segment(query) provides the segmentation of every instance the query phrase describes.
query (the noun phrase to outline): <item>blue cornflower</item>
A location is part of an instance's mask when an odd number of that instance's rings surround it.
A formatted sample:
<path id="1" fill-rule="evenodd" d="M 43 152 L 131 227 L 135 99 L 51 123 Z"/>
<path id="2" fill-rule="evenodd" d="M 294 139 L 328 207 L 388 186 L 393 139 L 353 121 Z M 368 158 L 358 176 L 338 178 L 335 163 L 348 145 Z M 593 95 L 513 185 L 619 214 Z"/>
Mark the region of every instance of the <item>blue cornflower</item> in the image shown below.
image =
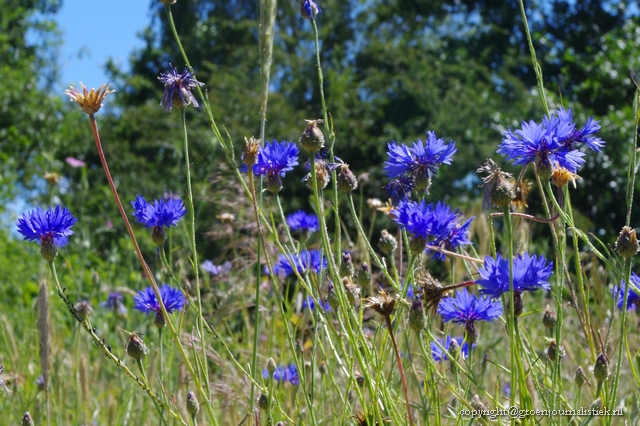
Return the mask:
<path id="1" fill-rule="evenodd" d="M 216 265 L 210 260 L 205 260 L 201 265 L 202 269 L 206 272 L 213 276 L 223 274 L 231 270 L 232 264 L 229 260 L 220 265 Z"/>
<path id="2" fill-rule="evenodd" d="M 56 206 L 56 209 L 50 208 L 44 211 L 38 207 L 35 209 L 23 214 L 16 223 L 19 233 L 23 235 L 25 241 L 41 241 L 41 255 L 49 262 L 53 260 L 57 255 L 56 243 L 63 243 L 65 238 L 74 233 L 70 228 L 78 221 L 66 207 Z"/>
<path id="3" fill-rule="evenodd" d="M 320 251 L 315 249 L 313 250 L 303 250 L 298 254 L 292 254 L 292 263 L 290 263 L 288 257 L 283 254 L 279 255 L 279 260 L 273 269 L 276 274 L 282 273 L 286 276 L 294 273 L 293 264 L 301 275 L 307 270 L 317 273 L 322 269 L 327 269 L 327 261 Z"/>
<path id="4" fill-rule="evenodd" d="M 453 155 L 457 150 L 454 142 L 446 144 L 443 138 L 438 139 L 433 131 L 428 131 L 426 143 L 419 139 L 418 142 L 413 142 L 412 149 L 403 144 L 399 145 L 393 140 L 388 146 L 388 153 L 389 159 L 385 164 L 384 171 L 390 179 L 405 177 L 411 178 L 417 189 L 427 191 L 430 185 L 431 177 L 436 174 L 439 167 L 443 164 L 451 164 Z"/>
<path id="5" fill-rule="evenodd" d="M 300 7 L 300 12 L 303 18 L 310 19 L 314 18 L 317 14 L 321 13 L 320 7 L 312 0 L 301 0 Z"/>
<path id="6" fill-rule="evenodd" d="M 468 292 L 466 288 L 458 292 L 452 297 L 448 297 L 444 299 L 439 303 L 437 312 L 440 314 L 445 322 L 451 321 L 455 323 L 464 325 L 466 330 L 466 340 L 471 343 L 477 342 L 478 333 L 475 327 L 475 321 L 487 321 L 491 322 L 498 318 L 503 312 L 503 306 L 499 299 L 493 300 L 489 297 L 479 297 L 474 294 Z"/>
<path id="7" fill-rule="evenodd" d="M 430 246 L 439 247 L 454 252 L 459 246 L 472 244 L 468 237 L 470 225 L 473 218 L 468 220 L 464 223 L 460 224 L 461 212 L 453 210 L 442 201 L 435 204 L 427 204 L 423 199 L 419 202 L 401 202 L 395 211 L 394 220 L 399 224 L 411 235 L 415 245 L 411 250 L 417 253 L 424 249 L 424 245 L 428 242 Z M 443 261 L 446 257 L 441 253 L 434 251 L 432 257 Z"/>
<path id="8" fill-rule="evenodd" d="M 315 232 L 319 230 L 319 224 L 317 215 L 312 214 L 308 214 L 301 210 L 287 216 L 286 220 L 287 224 L 292 231 L 308 232 L 310 233 Z"/>
<path id="9" fill-rule="evenodd" d="M 524 255 L 518 255 L 513 261 L 513 284 L 514 292 L 521 293 L 524 291 L 535 291 L 541 288 L 549 291 L 551 287 L 548 280 L 553 273 L 553 262 L 548 262 L 543 255 L 538 256 L 524 253 Z M 501 294 L 510 291 L 509 270 L 509 262 L 498 254 L 496 260 L 488 256 L 485 258 L 484 267 L 478 269 L 481 279 L 476 280 L 476 283 L 483 287 L 480 291 L 481 294 L 486 294 L 493 298 L 498 298 Z"/>
<path id="10" fill-rule="evenodd" d="M 151 287 L 147 287 L 139 292 L 134 298 L 134 308 L 144 313 L 148 314 L 152 312 L 156 313 L 156 318 L 162 315 L 160 305 L 152 288 Z M 180 310 L 184 307 L 186 300 L 184 295 L 180 289 L 174 288 L 166 284 L 165 284 L 159 289 L 162 301 L 168 314 L 169 313 Z"/>
<path id="11" fill-rule="evenodd" d="M 98 303 L 101 307 L 112 310 L 119 315 L 123 316 L 127 314 L 127 310 L 123 303 L 123 295 L 119 292 L 110 292 L 107 297 L 105 301 Z"/>
<path id="12" fill-rule="evenodd" d="M 182 200 L 172 198 L 165 200 L 155 200 L 153 205 L 149 204 L 142 196 L 138 196 L 131 203 L 134 208 L 133 216 L 141 223 L 149 227 L 153 227 L 152 238 L 155 243 L 159 246 L 163 244 L 167 237 L 163 227 L 175 226 L 180 221 L 187 211 Z"/>
<path id="13" fill-rule="evenodd" d="M 258 176 L 267 175 L 267 188 L 273 193 L 277 193 L 282 187 L 281 178 L 284 177 L 286 172 L 293 170 L 293 167 L 299 164 L 298 161 L 299 150 L 295 143 L 284 141 L 280 144 L 275 140 L 271 143 L 267 142 L 264 147 L 260 150 L 257 156 L 256 162 L 252 167 L 254 174 Z"/>
<path id="14" fill-rule="evenodd" d="M 289 382 L 294 385 L 300 385 L 299 376 L 297 368 L 295 364 L 291 364 L 287 366 L 278 366 L 274 372 L 273 377 L 276 381 L 281 382 Z M 263 378 L 268 379 L 269 377 L 269 373 L 267 369 L 263 369 L 262 372 Z"/>
<path id="15" fill-rule="evenodd" d="M 143 196 L 137 196 L 135 201 L 130 202 L 134 208 L 133 216 L 141 223 L 149 227 L 167 227 L 176 226 L 177 224 L 187 212 L 183 202 L 181 199 L 154 200 L 153 206 L 145 200 Z"/>
<path id="16" fill-rule="evenodd" d="M 452 340 L 456 340 L 456 341 L 460 346 L 460 356 L 463 360 L 468 357 L 469 348 L 469 344 L 465 342 L 463 337 L 451 338 L 451 336 L 446 336 L 446 339 L 436 339 L 440 345 L 438 345 L 435 341 L 430 344 L 432 356 L 436 362 L 441 362 L 449 359 L 449 353 L 448 353 Z M 440 346 L 442 346 L 446 350 L 444 352 Z"/>
<path id="17" fill-rule="evenodd" d="M 503 306 L 499 299 L 493 300 L 488 297 L 479 297 L 472 293 L 469 293 L 466 288 L 456 292 L 453 297 L 447 297 L 441 300 L 437 311 L 443 318 L 444 322 L 452 321 L 452 322 L 465 325 L 478 321 L 487 321 L 491 322 L 498 318 L 503 312 Z"/>
<path id="18" fill-rule="evenodd" d="M 513 133 L 510 129 L 506 132 L 497 153 L 505 154 L 509 160 L 515 160 L 513 164 L 520 164 L 525 165 L 535 160 L 539 169 L 546 174 L 559 166 L 568 170 L 572 173 L 576 173 L 578 168 L 584 163 L 584 154 L 576 149 L 578 145 L 583 143 L 596 152 L 600 152 L 605 143 L 602 139 L 592 135 L 600 129 L 599 123 L 590 117 L 584 127 L 576 130 L 576 126 L 572 121 L 572 115 L 571 110 L 567 111 L 560 109 L 548 118 L 544 118 L 542 125 L 531 121 L 529 123 L 523 122 L 522 128 Z"/>
<path id="19" fill-rule="evenodd" d="M 174 101 L 180 107 L 185 107 L 191 104 L 198 108 L 198 103 L 191 92 L 191 90 L 204 84 L 195 79 L 194 75 L 185 68 L 180 75 L 171 63 L 169 65 L 169 72 L 160 74 L 158 78 L 165 86 L 163 96 L 160 104 L 167 112 L 171 111 Z"/>
<path id="20" fill-rule="evenodd" d="M 432 222 L 429 236 L 435 239 L 428 242 L 428 246 L 440 247 L 448 251 L 455 251 L 459 247 L 472 244 L 469 238 L 470 227 L 474 217 L 470 218 L 466 222 L 462 223 L 462 213 L 458 210 L 453 210 L 443 202 L 438 202 L 432 210 Z M 432 258 L 444 261 L 447 257 L 442 253 L 433 250 Z"/>
<path id="21" fill-rule="evenodd" d="M 315 308 L 315 304 L 312 297 L 308 296 L 302 303 L 302 307 L 303 309 L 308 308 L 312 310 L 316 309 Z M 319 300 L 319 305 L 323 311 L 327 312 L 332 309 L 331 308 L 328 302 L 323 300 Z"/>
<path id="22" fill-rule="evenodd" d="M 636 274 L 632 272 L 630 279 L 630 285 L 627 287 L 624 280 L 621 282 L 621 286 L 614 288 L 614 292 L 617 296 L 617 305 L 618 309 L 622 310 L 624 302 L 624 290 L 622 289 L 627 288 L 628 294 L 627 303 L 627 310 L 628 310 L 640 307 L 640 277 Z"/>

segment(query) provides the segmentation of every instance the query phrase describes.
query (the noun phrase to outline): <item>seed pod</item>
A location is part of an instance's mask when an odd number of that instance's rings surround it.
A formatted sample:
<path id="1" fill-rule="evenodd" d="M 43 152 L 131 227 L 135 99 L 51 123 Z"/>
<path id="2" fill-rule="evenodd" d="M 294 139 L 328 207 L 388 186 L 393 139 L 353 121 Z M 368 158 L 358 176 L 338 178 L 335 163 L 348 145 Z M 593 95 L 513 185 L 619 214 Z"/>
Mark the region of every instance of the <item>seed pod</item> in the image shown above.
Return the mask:
<path id="1" fill-rule="evenodd" d="M 313 155 L 317 152 L 323 147 L 325 143 L 325 139 L 323 134 L 321 130 L 316 125 L 325 121 L 321 119 L 318 120 L 305 120 L 307 123 L 307 125 L 301 136 L 300 141 L 301 146 L 310 154 Z"/>
<path id="2" fill-rule="evenodd" d="M 638 242 L 636 234 L 636 230 L 627 226 L 624 226 L 621 231 L 617 240 L 615 244 L 615 248 L 618 253 L 623 257 L 627 259 L 630 258 L 636 254 L 640 248 L 639 242 Z"/>

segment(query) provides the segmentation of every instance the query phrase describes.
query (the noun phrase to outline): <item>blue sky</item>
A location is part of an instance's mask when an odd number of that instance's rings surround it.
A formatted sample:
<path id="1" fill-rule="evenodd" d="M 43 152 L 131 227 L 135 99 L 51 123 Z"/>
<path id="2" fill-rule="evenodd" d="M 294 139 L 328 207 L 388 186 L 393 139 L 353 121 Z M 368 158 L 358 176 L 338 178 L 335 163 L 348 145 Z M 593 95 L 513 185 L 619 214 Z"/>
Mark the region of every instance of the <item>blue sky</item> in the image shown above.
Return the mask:
<path id="1" fill-rule="evenodd" d="M 137 36 L 151 21 L 150 4 L 149 0 L 64 0 L 62 8 L 55 17 L 62 32 L 63 43 L 59 60 L 62 87 L 75 86 L 81 81 L 88 87 L 97 87 L 101 84 L 107 82 L 104 66 L 108 58 L 112 58 L 125 69 L 129 68 L 128 58 L 133 50 L 142 46 L 142 40 Z"/>

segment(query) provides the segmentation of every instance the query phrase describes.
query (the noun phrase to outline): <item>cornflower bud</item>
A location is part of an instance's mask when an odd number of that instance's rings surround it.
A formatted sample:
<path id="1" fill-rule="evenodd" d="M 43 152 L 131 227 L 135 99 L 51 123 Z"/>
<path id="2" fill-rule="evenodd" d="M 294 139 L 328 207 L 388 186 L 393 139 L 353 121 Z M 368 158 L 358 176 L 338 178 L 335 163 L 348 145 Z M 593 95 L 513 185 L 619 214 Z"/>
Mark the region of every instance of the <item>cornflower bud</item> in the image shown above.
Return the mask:
<path id="1" fill-rule="evenodd" d="M 542 322 L 543 324 L 546 329 L 551 330 L 555 329 L 557 321 L 557 315 L 548 305 L 543 315 Z"/>
<path id="2" fill-rule="evenodd" d="M 597 382 L 602 383 L 608 379 L 609 371 L 609 361 L 605 353 L 601 353 L 597 358 L 595 363 L 593 372 Z"/>
<path id="3" fill-rule="evenodd" d="M 129 338 L 126 344 L 125 348 L 129 356 L 137 360 L 141 359 L 146 353 L 147 349 L 143 341 L 139 338 L 135 332 L 129 334 Z"/>
<path id="4" fill-rule="evenodd" d="M 372 275 L 368 265 L 366 262 L 363 262 L 357 274 L 356 281 L 359 286 L 364 289 L 368 287 L 371 281 Z"/>
<path id="5" fill-rule="evenodd" d="M 640 247 L 637 238 L 635 229 L 627 226 L 624 226 L 621 231 L 617 240 L 615 244 L 615 250 L 624 258 L 628 259 L 635 255 L 639 251 Z"/>
<path id="6" fill-rule="evenodd" d="M 350 193 L 356 189 L 358 185 L 357 179 L 354 174 L 350 170 L 348 165 L 345 164 L 340 166 L 340 170 L 337 176 L 337 185 L 339 190 L 347 194 Z"/>
<path id="7" fill-rule="evenodd" d="M 325 121 L 321 119 L 317 120 L 305 120 L 307 123 L 307 125 L 301 136 L 300 141 L 301 146 L 310 154 L 313 155 L 317 152 L 323 147 L 325 143 L 325 139 L 323 134 L 321 130 L 316 125 Z M 314 6 L 316 4 L 312 2 Z"/>
<path id="8" fill-rule="evenodd" d="M 575 384 L 579 387 L 583 386 L 586 381 L 586 378 L 584 370 L 581 366 L 578 366 L 575 372 L 574 376 L 574 380 Z"/>
<path id="9" fill-rule="evenodd" d="M 196 396 L 193 391 L 188 391 L 186 403 L 187 408 L 187 412 L 194 418 L 197 414 L 199 410 L 199 403 Z"/>
<path id="10" fill-rule="evenodd" d="M 383 253 L 387 255 L 391 255 L 397 248 L 398 244 L 396 238 L 392 235 L 386 230 L 382 230 L 381 235 L 378 246 Z"/>
<path id="11" fill-rule="evenodd" d="M 351 257 L 350 252 L 345 250 L 342 255 L 341 260 L 340 268 L 339 269 L 339 273 L 341 277 L 346 277 L 353 278 L 355 270 L 352 261 Z"/>
<path id="12" fill-rule="evenodd" d="M 421 298 L 417 298 L 413 300 L 411 308 L 409 314 L 409 325 L 411 329 L 418 333 L 424 329 L 426 325 L 426 321 L 423 304 Z"/>

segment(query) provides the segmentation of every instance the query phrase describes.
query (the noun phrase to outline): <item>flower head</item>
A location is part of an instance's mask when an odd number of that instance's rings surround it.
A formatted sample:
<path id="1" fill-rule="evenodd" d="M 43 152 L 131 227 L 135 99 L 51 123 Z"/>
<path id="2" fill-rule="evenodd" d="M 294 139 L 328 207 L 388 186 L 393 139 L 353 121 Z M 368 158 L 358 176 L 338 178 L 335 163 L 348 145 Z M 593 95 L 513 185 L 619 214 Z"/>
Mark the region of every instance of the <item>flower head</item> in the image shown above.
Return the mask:
<path id="1" fill-rule="evenodd" d="M 308 308 L 312 310 L 314 310 L 316 305 L 312 297 L 308 296 L 302 303 L 302 307 L 303 309 Z M 319 300 L 319 305 L 322 310 L 326 312 L 330 310 L 331 310 L 331 308 L 328 302 L 324 300 Z"/>
<path id="2" fill-rule="evenodd" d="M 521 293 L 524 291 L 535 291 L 540 288 L 550 290 L 551 286 L 548 280 L 553 273 L 553 262 L 550 262 L 542 255 L 538 257 L 536 255 L 530 256 L 527 252 L 523 255 L 519 255 L 513 259 L 513 288 L 516 293 Z M 509 270 L 509 262 L 498 254 L 495 260 L 488 256 L 485 258 L 484 267 L 478 269 L 481 279 L 476 280 L 476 283 L 483 287 L 480 291 L 481 294 L 486 294 L 493 298 L 498 298 L 501 294 L 510 291 Z"/>
<path id="3" fill-rule="evenodd" d="M 82 92 L 72 86 L 64 92 L 71 97 L 71 101 L 77 102 L 85 113 L 92 115 L 99 111 L 102 106 L 103 99 L 109 94 L 114 92 L 114 90 L 109 90 L 110 85 L 102 84 L 97 90 L 93 88 L 89 91 L 87 89 L 82 82 L 80 84 Z"/>
<path id="4" fill-rule="evenodd" d="M 303 250 L 298 254 L 292 254 L 291 258 L 282 254 L 279 256 L 279 260 L 273 269 L 276 274 L 282 273 L 286 276 L 294 274 L 294 264 L 296 269 L 300 274 L 304 274 L 305 271 L 311 271 L 317 274 L 322 269 L 327 269 L 327 261 L 320 251 L 315 249 L 313 250 Z"/>
<path id="5" fill-rule="evenodd" d="M 275 193 L 281 189 L 282 185 L 280 178 L 284 177 L 286 172 L 293 170 L 293 167 L 299 164 L 298 159 L 299 150 L 295 143 L 284 141 L 280 143 L 275 140 L 271 143 L 267 142 L 258 154 L 256 162 L 252 167 L 254 174 L 258 176 L 267 175 L 267 186 L 271 192 Z"/>
<path id="6" fill-rule="evenodd" d="M 449 349 L 453 340 L 457 342 L 460 347 L 460 355 L 463 359 L 468 357 L 469 347 L 468 343 L 464 341 L 463 337 L 452 338 L 451 336 L 446 336 L 446 339 L 436 339 L 438 343 L 435 342 L 435 341 L 430 344 L 432 356 L 436 362 L 440 362 L 445 361 L 449 359 Z M 444 349 L 444 352 L 441 347 L 441 345 Z"/>
<path id="7" fill-rule="evenodd" d="M 83 161 L 79 159 L 72 157 L 67 157 L 65 161 L 71 166 L 74 168 L 86 167 L 86 163 Z"/>
<path id="8" fill-rule="evenodd" d="M 310 19 L 314 18 L 317 14 L 321 13 L 321 10 L 313 0 L 301 0 L 300 7 L 300 12 L 303 18 Z"/>
<path id="9" fill-rule="evenodd" d="M 66 207 L 56 206 L 56 209 L 50 208 L 46 211 L 41 210 L 39 207 L 24 214 L 18 220 L 17 225 L 19 233 L 23 235 L 24 240 L 31 241 L 44 240 L 50 238 L 71 236 L 74 232 L 70 228 L 78 221 Z"/>
<path id="10" fill-rule="evenodd" d="M 562 167 L 575 174 L 578 168 L 584 163 L 584 153 L 577 150 L 582 143 L 596 152 L 600 152 L 605 142 L 592 135 L 600 129 L 600 125 L 590 117 L 584 127 L 578 130 L 572 120 L 571 110 L 559 109 L 556 113 L 544 118 L 541 125 L 533 121 L 522 123 L 522 128 L 513 132 L 509 129 L 504 136 L 498 152 L 506 155 L 509 160 L 515 160 L 513 164 L 520 164 L 524 165 L 536 160 L 538 168 L 548 177 L 554 169 Z"/>
<path id="11" fill-rule="evenodd" d="M 123 302 L 123 295 L 119 292 L 110 292 L 107 297 L 107 299 L 99 303 L 99 306 L 108 309 L 112 310 L 119 315 L 124 316 L 127 314 L 127 310 Z"/>
<path id="12" fill-rule="evenodd" d="M 458 324 L 467 325 L 476 321 L 487 321 L 491 322 L 498 318 L 503 312 L 503 308 L 502 303 L 498 300 L 493 300 L 488 297 L 479 297 L 474 294 L 468 292 L 466 288 L 459 291 L 452 297 L 448 297 L 441 300 L 437 311 L 443 318 L 444 322 L 451 321 Z"/>
<path id="13" fill-rule="evenodd" d="M 221 275 L 231 270 L 233 264 L 229 261 L 227 261 L 222 264 L 218 266 L 214 264 L 211 260 L 205 260 L 201 265 L 202 269 L 206 272 L 213 276 L 217 275 Z"/>
<path id="14" fill-rule="evenodd" d="M 180 75 L 172 65 L 173 64 L 169 64 L 169 71 L 165 73 L 161 73 L 158 79 L 165 85 L 163 96 L 160 105 L 164 107 L 165 111 L 170 112 L 175 101 L 179 107 L 185 107 L 192 104 L 196 107 L 199 106 L 191 91 L 198 86 L 202 86 L 204 84 L 197 81 L 192 73 L 186 67 Z"/>
<path id="15" fill-rule="evenodd" d="M 171 287 L 165 283 L 159 290 L 162 301 L 168 314 L 182 309 L 186 301 L 185 297 L 181 290 Z M 134 298 L 135 303 L 134 308 L 146 314 L 153 312 L 157 314 L 162 312 L 159 303 L 153 290 L 151 287 L 147 287 L 139 292 Z"/>
<path id="16" fill-rule="evenodd" d="M 384 188 L 391 200 L 392 204 L 396 206 L 402 201 L 407 201 L 410 196 L 414 186 L 413 180 L 408 177 L 399 177 L 390 181 Z"/>
<path id="17" fill-rule="evenodd" d="M 292 231 L 308 232 L 310 233 L 315 232 L 319 230 L 319 224 L 317 215 L 312 214 L 308 214 L 301 210 L 287 216 L 286 220 L 287 224 Z"/>
<path id="18" fill-rule="evenodd" d="M 278 366 L 273 373 L 273 377 L 275 381 L 282 382 L 289 382 L 294 385 L 299 385 L 299 376 L 297 368 L 295 364 L 291 364 L 287 366 Z M 262 374 L 263 374 L 263 378 L 267 379 L 271 376 L 267 369 L 263 369 Z"/>
<path id="19" fill-rule="evenodd" d="M 613 289 L 615 294 L 617 295 L 617 305 L 618 309 L 622 310 L 624 302 L 624 289 L 626 288 L 628 293 L 627 302 L 627 310 L 636 308 L 636 309 L 640 307 L 640 277 L 636 274 L 632 272 L 630 279 L 630 285 L 628 287 L 623 279 L 621 286 Z"/>
<path id="20" fill-rule="evenodd" d="M 138 196 L 131 203 L 134 208 L 133 216 L 141 223 L 149 227 L 167 227 L 176 226 L 187 211 L 182 200 L 178 200 L 171 198 L 167 200 L 155 200 L 153 205 L 148 203 L 143 196 Z"/>

